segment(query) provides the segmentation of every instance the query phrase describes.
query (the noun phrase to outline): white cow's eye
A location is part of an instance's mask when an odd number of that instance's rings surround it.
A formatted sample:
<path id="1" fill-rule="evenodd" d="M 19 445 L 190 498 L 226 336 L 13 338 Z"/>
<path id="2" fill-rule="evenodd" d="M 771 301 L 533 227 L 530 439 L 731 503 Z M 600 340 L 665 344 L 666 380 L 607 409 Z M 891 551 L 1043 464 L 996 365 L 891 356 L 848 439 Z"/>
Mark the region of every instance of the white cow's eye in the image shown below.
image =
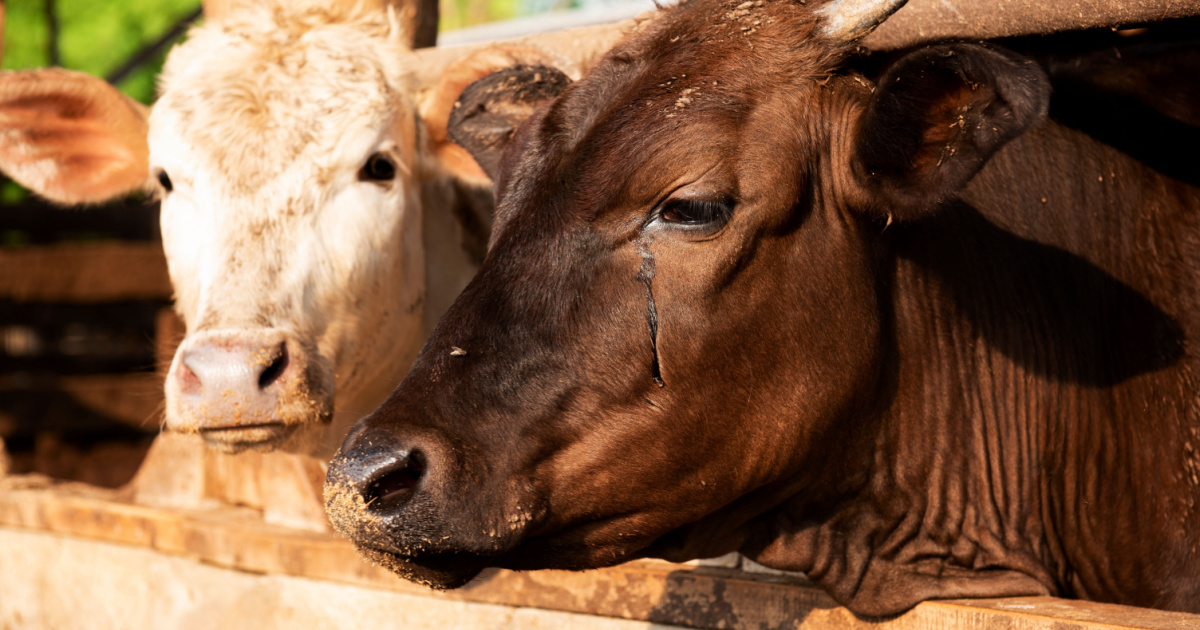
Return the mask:
<path id="1" fill-rule="evenodd" d="M 368 160 L 359 173 L 359 180 L 368 181 L 384 182 L 394 180 L 396 173 L 396 169 L 395 165 L 389 157 L 382 153 L 374 153 Z"/>
<path id="2" fill-rule="evenodd" d="M 173 185 L 171 180 L 165 170 L 160 169 L 157 173 L 156 177 L 159 183 L 165 192 L 171 192 L 173 189 Z"/>

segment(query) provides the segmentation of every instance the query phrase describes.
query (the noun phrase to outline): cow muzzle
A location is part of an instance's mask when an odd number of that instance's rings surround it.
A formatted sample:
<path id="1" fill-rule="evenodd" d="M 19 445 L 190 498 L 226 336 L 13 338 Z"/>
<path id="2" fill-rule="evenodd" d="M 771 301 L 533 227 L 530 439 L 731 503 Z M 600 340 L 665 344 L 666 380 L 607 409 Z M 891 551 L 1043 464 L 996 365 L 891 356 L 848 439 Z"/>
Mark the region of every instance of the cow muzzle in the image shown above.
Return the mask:
<path id="1" fill-rule="evenodd" d="M 489 560 L 508 546 L 508 541 L 497 538 L 498 528 L 492 525 L 491 534 L 474 519 L 465 518 L 459 505 L 449 496 L 461 496 L 447 480 L 447 456 L 450 450 L 446 445 L 414 440 L 402 445 L 352 432 L 341 450 L 330 463 L 324 491 L 327 514 L 334 528 L 352 540 L 361 555 L 406 579 L 439 589 L 456 588 L 465 584 L 489 564 Z M 448 519 L 447 514 L 455 514 L 458 518 Z"/>
<path id="2" fill-rule="evenodd" d="M 296 341 L 281 329 L 229 329 L 199 332 L 187 337 L 177 351 L 167 378 L 167 428 L 176 432 L 199 433 L 210 446 L 222 451 L 235 452 L 250 448 L 271 448 L 288 439 L 300 425 L 329 420 L 331 408 L 330 396 L 324 393 L 325 388 L 314 382 L 309 367 L 312 361 Z"/>

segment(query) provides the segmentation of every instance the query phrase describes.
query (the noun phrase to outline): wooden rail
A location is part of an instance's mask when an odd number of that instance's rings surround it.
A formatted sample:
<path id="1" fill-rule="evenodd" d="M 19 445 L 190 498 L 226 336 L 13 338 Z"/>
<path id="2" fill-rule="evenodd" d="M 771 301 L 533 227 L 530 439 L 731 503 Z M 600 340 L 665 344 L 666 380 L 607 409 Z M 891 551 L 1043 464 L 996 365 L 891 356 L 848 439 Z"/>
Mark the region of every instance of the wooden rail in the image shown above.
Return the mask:
<path id="1" fill-rule="evenodd" d="M 950 39 L 987 39 L 1101 28 L 1119 28 L 1200 15 L 1200 2 L 1175 0 L 1057 0 L 1050 2 L 1042 0 L 911 0 L 862 42 L 871 50 L 892 50 L 931 41 Z"/>
<path id="2" fill-rule="evenodd" d="M 162 247 L 159 243 L 136 243 L 102 242 L 30 246 L 14 250 L 0 250 L 0 297 L 22 302 L 52 302 L 95 303 L 128 300 L 165 300 L 173 296 Z"/>
<path id="3" fill-rule="evenodd" d="M 163 403 L 163 385 L 161 376 L 148 373 L 117 374 L 115 375 L 103 374 L 60 377 L 57 384 L 60 390 L 70 395 L 79 404 L 92 411 L 103 414 L 126 425 L 141 429 L 153 429 L 159 426 Z"/>
<path id="4" fill-rule="evenodd" d="M 885 629 L 940 628 L 1030 630 L 1093 630 L 1123 628 L 1174 630 L 1200 627 L 1200 616 L 1043 597 L 926 602 L 904 615 L 888 620 L 861 620 L 797 577 L 740 573 L 729 569 L 677 565 L 656 561 L 639 561 L 604 570 L 584 572 L 545 571 L 531 572 L 489 571 L 463 589 L 439 594 L 403 581 L 361 560 L 348 542 L 335 536 L 264 525 L 252 510 L 226 508 L 203 511 L 172 510 L 134 505 L 123 500 L 121 494 L 82 486 L 49 485 L 36 479 L 10 477 L 0 495 L 0 548 L 6 532 L 32 532 L 123 545 L 130 553 L 150 551 L 242 573 L 291 576 L 364 588 L 362 598 L 385 597 L 384 593 L 398 593 L 430 600 L 466 602 L 567 612 L 693 628 Z M 37 571 L 36 567 L 5 566 L 0 571 Z M 85 558 L 76 558 L 80 571 L 87 570 Z M 80 583 L 63 575 L 64 583 Z"/>

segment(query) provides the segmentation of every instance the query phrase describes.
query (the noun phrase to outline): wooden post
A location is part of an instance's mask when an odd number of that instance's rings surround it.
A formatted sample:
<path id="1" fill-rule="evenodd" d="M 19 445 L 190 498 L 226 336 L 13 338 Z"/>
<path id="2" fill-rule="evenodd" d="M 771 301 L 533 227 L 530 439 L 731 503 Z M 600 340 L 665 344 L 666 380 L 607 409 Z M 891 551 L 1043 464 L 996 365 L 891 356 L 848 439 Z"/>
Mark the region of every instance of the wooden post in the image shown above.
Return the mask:
<path id="1" fill-rule="evenodd" d="M 59 46 L 59 26 L 56 7 L 56 0 L 45 0 L 44 9 L 48 27 L 47 49 L 48 65 L 54 67 L 61 65 Z"/>

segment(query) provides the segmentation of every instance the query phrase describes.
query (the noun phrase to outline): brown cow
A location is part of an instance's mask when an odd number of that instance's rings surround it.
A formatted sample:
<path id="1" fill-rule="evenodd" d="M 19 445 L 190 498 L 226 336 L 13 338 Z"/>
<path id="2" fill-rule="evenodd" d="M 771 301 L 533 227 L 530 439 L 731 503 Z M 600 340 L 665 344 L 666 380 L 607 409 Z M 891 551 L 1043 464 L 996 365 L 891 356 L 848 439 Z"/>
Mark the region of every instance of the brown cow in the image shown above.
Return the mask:
<path id="1" fill-rule="evenodd" d="M 1196 391 L 1200 367 L 1189 340 L 1200 334 L 1200 192 L 1046 117 L 1050 87 L 1038 66 L 995 46 L 956 44 L 919 49 L 895 60 L 874 85 L 848 68 L 855 41 L 902 3 L 688 0 L 662 12 L 518 128 L 498 165 L 496 222 L 482 270 L 439 323 L 409 375 L 381 408 L 355 426 L 330 468 L 325 497 L 332 522 L 369 557 L 408 578 L 442 588 L 462 585 L 485 567 L 584 569 L 649 556 L 682 561 L 736 550 L 769 567 L 801 571 L 859 615 L 896 614 L 925 599 L 1051 594 L 1181 610 L 1200 610 L 1200 422 Z M 484 79 L 465 94 L 451 124 L 484 167 L 493 162 L 513 103 L 545 98 L 550 70 L 526 67 Z"/>

